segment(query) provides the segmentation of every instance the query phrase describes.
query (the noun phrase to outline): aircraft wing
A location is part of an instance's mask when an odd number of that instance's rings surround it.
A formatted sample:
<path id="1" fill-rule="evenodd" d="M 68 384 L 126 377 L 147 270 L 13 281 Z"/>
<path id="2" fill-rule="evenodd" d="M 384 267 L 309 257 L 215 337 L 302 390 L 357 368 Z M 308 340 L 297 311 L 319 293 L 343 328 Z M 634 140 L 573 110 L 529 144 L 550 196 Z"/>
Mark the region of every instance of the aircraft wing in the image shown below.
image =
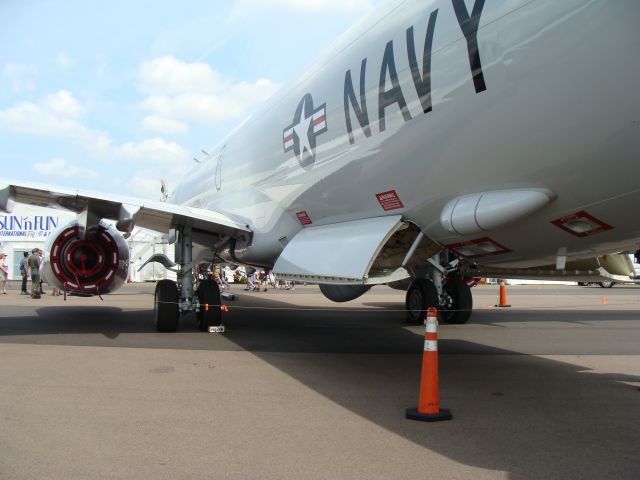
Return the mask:
<path id="1" fill-rule="evenodd" d="M 11 212 L 16 202 L 33 205 L 73 211 L 81 215 L 85 214 L 97 221 L 102 218 L 116 221 L 116 228 L 123 232 L 132 232 L 133 225 L 165 233 L 177 225 L 191 225 L 194 231 L 237 238 L 251 232 L 248 226 L 221 213 L 205 209 L 184 206 L 157 201 L 65 188 L 20 182 L 0 181 L 0 211 Z"/>

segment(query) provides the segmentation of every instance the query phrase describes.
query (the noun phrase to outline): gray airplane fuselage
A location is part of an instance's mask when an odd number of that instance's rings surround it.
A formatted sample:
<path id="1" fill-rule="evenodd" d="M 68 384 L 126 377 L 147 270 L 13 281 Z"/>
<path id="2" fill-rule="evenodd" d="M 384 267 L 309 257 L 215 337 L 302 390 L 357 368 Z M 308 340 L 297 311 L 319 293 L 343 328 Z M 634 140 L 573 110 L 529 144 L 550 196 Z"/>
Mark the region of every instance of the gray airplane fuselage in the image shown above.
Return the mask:
<path id="1" fill-rule="evenodd" d="M 236 251 L 238 261 L 271 267 L 289 240 L 305 227 L 400 214 L 439 244 L 454 248 L 486 238 L 499 250 L 477 257 L 476 262 L 509 267 L 525 267 L 555 263 L 559 249 L 576 258 L 636 249 L 640 231 L 640 96 L 637 92 L 640 73 L 639 3 L 634 0 L 608 2 L 596 0 L 438 0 L 394 2 L 348 30 L 301 78 L 281 90 L 214 148 L 201 164 L 195 164 L 175 190 L 170 202 L 215 210 L 248 224 L 254 233 L 251 245 Z M 448 228 L 442 214 L 453 199 L 504 191 L 547 192 L 548 202 L 491 228 Z M 585 231 L 572 232 L 563 227 L 563 220 L 577 214 L 592 222 Z"/>

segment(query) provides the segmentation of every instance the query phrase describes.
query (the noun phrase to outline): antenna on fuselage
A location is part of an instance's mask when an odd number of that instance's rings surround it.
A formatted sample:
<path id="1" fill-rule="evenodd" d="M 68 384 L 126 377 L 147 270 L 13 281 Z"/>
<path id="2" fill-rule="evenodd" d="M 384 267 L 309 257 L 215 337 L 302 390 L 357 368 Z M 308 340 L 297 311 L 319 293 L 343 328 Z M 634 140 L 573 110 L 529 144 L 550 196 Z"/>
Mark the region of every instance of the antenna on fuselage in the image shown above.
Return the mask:
<path id="1" fill-rule="evenodd" d="M 195 155 L 192 156 L 192 159 L 196 162 L 200 164 L 210 156 L 210 154 L 206 149 L 206 147 L 202 147 L 201 150 L 205 157 L 203 160 L 201 160 Z"/>
<path id="2" fill-rule="evenodd" d="M 169 195 L 169 189 L 164 179 L 160 179 L 161 185 L 161 189 L 160 187 L 161 194 L 160 201 L 164 202 L 168 199 Z"/>

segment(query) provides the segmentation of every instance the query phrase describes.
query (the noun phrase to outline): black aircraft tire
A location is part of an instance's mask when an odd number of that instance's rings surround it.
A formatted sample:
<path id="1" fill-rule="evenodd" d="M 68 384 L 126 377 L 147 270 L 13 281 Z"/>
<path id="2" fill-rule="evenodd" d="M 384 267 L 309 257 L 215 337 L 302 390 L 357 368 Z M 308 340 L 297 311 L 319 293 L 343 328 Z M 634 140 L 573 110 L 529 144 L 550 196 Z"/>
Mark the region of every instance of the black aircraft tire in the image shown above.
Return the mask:
<path id="1" fill-rule="evenodd" d="M 155 327 L 158 332 L 173 332 L 177 330 L 179 315 L 179 299 L 177 286 L 175 282 L 170 280 L 161 280 L 157 282 L 155 290 L 154 303 Z"/>
<path id="2" fill-rule="evenodd" d="M 615 284 L 615 282 L 610 281 L 607 281 L 603 282 L 599 282 L 599 286 L 602 288 L 612 288 Z"/>
<path id="3" fill-rule="evenodd" d="M 448 279 L 443 286 L 445 294 L 447 298 L 447 304 L 440 307 L 439 312 L 439 319 L 444 324 L 465 324 L 470 318 L 473 306 L 473 300 L 470 287 L 459 277 L 455 276 Z"/>
<path id="4" fill-rule="evenodd" d="M 198 329 L 201 331 L 208 331 L 209 326 L 220 326 L 222 322 L 222 313 L 220 308 L 221 302 L 220 290 L 218 284 L 214 280 L 208 279 L 201 281 L 196 293 L 200 304 L 199 310 L 196 315 Z M 208 308 L 204 306 L 209 304 Z"/>
<path id="5" fill-rule="evenodd" d="M 416 279 L 411 284 L 407 291 L 405 304 L 406 308 L 406 319 L 407 323 L 416 324 L 423 324 L 425 320 L 428 307 L 438 307 L 438 297 L 437 290 L 434 285 L 430 280 L 420 279 Z"/>

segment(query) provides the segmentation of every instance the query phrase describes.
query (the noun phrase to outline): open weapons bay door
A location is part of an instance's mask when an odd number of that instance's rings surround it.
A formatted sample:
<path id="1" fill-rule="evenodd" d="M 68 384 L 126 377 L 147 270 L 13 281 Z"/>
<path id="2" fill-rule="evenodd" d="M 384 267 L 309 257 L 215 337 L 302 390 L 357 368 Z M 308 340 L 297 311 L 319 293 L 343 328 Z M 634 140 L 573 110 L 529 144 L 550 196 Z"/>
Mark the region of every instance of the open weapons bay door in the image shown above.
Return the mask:
<path id="1" fill-rule="evenodd" d="M 280 278 L 331 284 L 378 284 L 401 280 L 410 276 L 402 265 L 407 250 L 419 232 L 416 227 L 403 221 L 400 215 L 357 220 L 327 225 L 307 227 L 302 230 L 288 243 L 274 266 L 273 271 Z"/>

